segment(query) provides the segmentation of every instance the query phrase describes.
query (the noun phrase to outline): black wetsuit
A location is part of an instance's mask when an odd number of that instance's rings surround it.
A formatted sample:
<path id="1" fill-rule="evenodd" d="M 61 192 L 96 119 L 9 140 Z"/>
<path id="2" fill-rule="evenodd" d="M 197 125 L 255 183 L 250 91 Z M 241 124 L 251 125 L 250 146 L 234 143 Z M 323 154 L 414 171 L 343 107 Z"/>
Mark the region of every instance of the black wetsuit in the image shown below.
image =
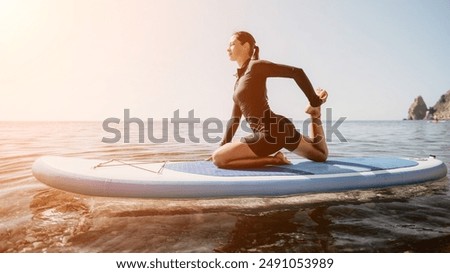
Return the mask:
<path id="1" fill-rule="evenodd" d="M 231 141 L 239 125 L 240 119 L 243 114 L 253 132 L 254 133 L 240 140 L 247 143 L 254 153 L 259 156 L 267 156 L 283 148 L 292 151 L 296 149 L 301 140 L 301 135 L 295 128 L 291 121 L 285 117 L 272 112 L 268 103 L 266 84 L 266 79 L 270 77 L 281 77 L 294 79 L 306 96 L 313 107 L 320 106 L 322 102 L 315 92 L 308 78 L 302 69 L 290 66 L 275 64 L 267 61 L 259 60 L 248 60 L 237 72 L 237 80 L 235 85 L 233 97 L 234 103 L 231 122 L 228 123 L 228 127 L 222 142 L 222 145 Z"/>

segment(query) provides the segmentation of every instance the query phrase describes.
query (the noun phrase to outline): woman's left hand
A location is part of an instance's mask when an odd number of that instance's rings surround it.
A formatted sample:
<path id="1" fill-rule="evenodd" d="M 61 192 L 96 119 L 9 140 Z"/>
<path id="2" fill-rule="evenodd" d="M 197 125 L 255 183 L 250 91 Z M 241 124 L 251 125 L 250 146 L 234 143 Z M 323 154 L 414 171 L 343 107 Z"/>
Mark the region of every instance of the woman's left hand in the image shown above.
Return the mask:
<path id="1" fill-rule="evenodd" d="M 317 91 L 316 92 L 319 97 L 322 101 L 322 103 L 323 105 L 326 101 L 328 97 L 328 93 L 325 89 L 319 88 L 315 90 Z"/>
<path id="2" fill-rule="evenodd" d="M 321 116 L 321 106 L 313 107 L 310 105 L 309 104 L 305 110 L 305 112 L 310 115 L 311 115 L 312 118 L 320 118 Z M 321 99 L 323 105 L 325 103 L 328 97 L 328 94 L 326 90 L 321 88 L 317 88 L 319 89 L 316 89 L 316 92 L 320 99 Z"/>

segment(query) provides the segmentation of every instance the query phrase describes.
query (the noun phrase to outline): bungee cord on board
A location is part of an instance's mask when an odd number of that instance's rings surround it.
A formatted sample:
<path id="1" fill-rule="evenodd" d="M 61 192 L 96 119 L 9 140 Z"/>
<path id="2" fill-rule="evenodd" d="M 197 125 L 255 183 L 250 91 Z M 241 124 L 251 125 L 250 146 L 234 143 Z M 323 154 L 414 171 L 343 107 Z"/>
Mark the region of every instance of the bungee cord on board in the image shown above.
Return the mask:
<path id="1" fill-rule="evenodd" d="M 124 166 L 128 166 L 132 167 L 146 171 L 158 174 L 162 174 L 163 171 L 168 161 L 164 161 L 160 168 L 157 171 L 146 168 L 137 165 L 148 164 L 150 163 L 142 162 L 136 162 L 130 163 L 120 160 L 116 159 L 112 159 L 104 162 L 99 163 L 92 168 L 95 169 L 103 167 L 107 167 Z M 109 164 L 113 162 L 117 162 L 121 164 Z"/>

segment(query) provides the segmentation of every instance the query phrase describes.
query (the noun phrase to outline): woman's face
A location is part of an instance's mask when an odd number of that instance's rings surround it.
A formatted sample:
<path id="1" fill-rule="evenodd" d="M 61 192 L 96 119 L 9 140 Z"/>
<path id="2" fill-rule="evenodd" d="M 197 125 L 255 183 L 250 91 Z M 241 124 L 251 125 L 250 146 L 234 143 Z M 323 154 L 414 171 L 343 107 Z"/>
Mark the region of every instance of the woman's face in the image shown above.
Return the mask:
<path id="1" fill-rule="evenodd" d="M 229 57 L 231 61 L 245 60 L 249 58 L 249 44 L 247 43 L 243 44 L 237 39 L 236 35 L 233 35 L 230 40 L 229 46 L 227 50 Z"/>

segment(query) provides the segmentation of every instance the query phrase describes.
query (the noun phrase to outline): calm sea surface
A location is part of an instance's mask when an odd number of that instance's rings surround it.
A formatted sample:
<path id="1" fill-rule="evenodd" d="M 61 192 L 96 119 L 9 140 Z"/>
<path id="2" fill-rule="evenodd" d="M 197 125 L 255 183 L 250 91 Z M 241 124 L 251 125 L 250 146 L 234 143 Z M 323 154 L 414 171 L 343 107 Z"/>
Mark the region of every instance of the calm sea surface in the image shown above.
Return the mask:
<path id="1" fill-rule="evenodd" d="M 130 143 L 102 143 L 102 137 L 113 138 L 112 134 L 104 131 L 101 122 L 0 122 L 0 252 L 450 252 L 450 203 L 449 176 L 441 180 L 418 185 L 385 189 L 302 195 L 276 198 L 193 199 L 187 200 L 107 198 L 78 195 L 51 188 L 39 182 L 31 175 L 31 164 L 41 155 L 59 155 L 89 158 L 135 160 L 151 162 L 189 160 L 203 160 L 218 146 L 203 140 L 201 127 L 197 126 L 191 134 L 200 139 L 200 143 L 179 143 L 172 138 L 175 133 L 187 139 L 189 128 L 181 128 L 176 132 L 169 128 L 169 142 L 159 144 L 150 142 L 145 131 L 144 143 L 139 143 L 138 128 L 132 127 Z M 433 154 L 450 166 L 450 122 L 432 123 L 421 121 L 346 121 L 337 128 L 346 141 L 332 133 L 329 145 L 331 156 L 359 156 L 366 155 L 424 157 Z M 154 135 L 162 135 L 160 123 L 154 129 Z M 293 154 L 287 153 L 288 158 L 296 158 Z"/>

